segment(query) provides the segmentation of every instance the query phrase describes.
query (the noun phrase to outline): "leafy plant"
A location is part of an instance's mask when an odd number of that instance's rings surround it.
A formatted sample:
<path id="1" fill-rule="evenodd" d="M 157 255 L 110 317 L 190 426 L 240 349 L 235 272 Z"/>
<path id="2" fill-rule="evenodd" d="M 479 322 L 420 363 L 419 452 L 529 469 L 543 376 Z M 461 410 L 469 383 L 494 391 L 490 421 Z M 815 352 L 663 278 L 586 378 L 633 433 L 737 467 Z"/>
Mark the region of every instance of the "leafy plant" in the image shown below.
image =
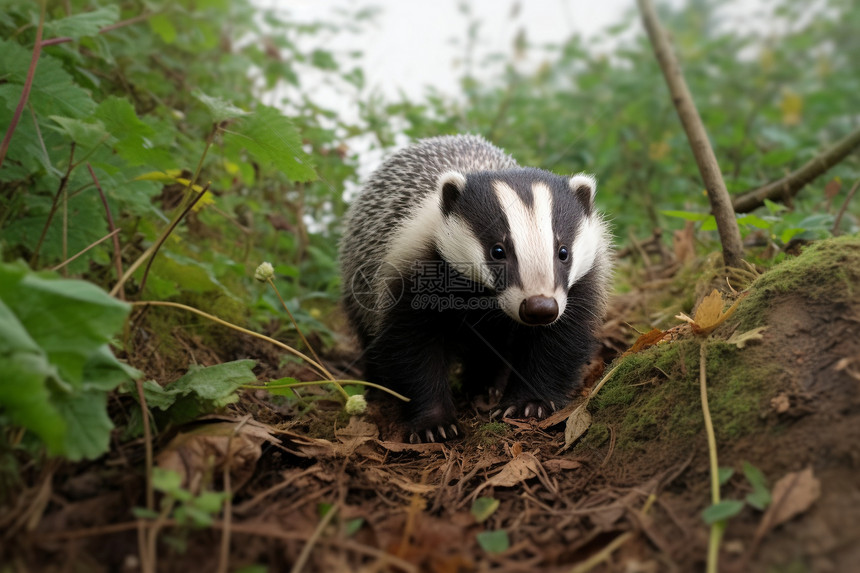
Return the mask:
<path id="1" fill-rule="evenodd" d="M 138 377 L 140 373 L 117 360 L 108 345 L 121 328 L 130 310 L 130 306 L 115 299 L 91 283 L 61 278 L 54 273 L 34 273 L 22 263 L 0 264 L 0 366 L 4 379 L 0 387 L 0 407 L 9 421 L 28 430 L 45 444 L 49 453 L 73 460 L 98 457 L 107 451 L 113 424 L 107 413 L 107 394 L 122 383 Z"/>

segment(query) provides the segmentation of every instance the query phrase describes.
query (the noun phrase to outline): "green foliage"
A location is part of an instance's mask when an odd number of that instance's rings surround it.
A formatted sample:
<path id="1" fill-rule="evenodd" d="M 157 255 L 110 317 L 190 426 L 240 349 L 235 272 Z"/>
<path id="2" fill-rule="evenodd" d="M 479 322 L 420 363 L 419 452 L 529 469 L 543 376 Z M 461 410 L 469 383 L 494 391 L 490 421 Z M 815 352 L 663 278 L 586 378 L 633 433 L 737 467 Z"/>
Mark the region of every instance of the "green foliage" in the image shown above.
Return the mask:
<path id="1" fill-rule="evenodd" d="M 494 498 L 488 497 L 479 497 L 474 501 L 470 510 L 471 514 L 475 517 L 476 522 L 481 523 L 487 520 L 498 508 L 500 504 L 500 501 Z"/>
<path id="2" fill-rule="evenodd" d="M 485 531 L 477 534 L 476 539 L 483 550 L 489 553 L 501 553 L 507 550 L 510 546 L 510 542 L 508 534 L 506 530 L 498 530 L 494 531 Z"/>
<path id="3" fill-rule="evenodd" d="M 238 400 L 237 390 L 242 386 L 257 381 L 252 369 L 256 363 L 252 360 L 239 360 L 206 367 L 191 365 L 187 373 L 179 379 L 166 387 L 160 386 L 157 382 L 150 380 L 143 383 L 143 391 L 146 402 L 158 427 L 163 427 L 169 424 L 181 424 L 192 420 L 202 415 L 209 414 Z M 139 435 L 142 430 L 139 414 L 135 413 L 126 432 L 130 435 Z M 124 389 L 137 399 L 137 392 L 130 388 Z"/>
<path id="4" fill-rule="evenodd" d="M 227 492 L 220 492 L 204 491 L 196 495 L 181 487 L 182 479 L 177 472 L 154 466 L 152 473 L 152 484 L 154 489 L 164 494 L 161 503 L 163 514 L 172 516 L 178 525 L 186 527 L 203 528 L 211 525 L 215 516 L 219 513 L 228 496 Z M 156 518 L 159 514 L 150 512 L 142 508 L 137 508 L 134 512 L 138 518 Z"/>
<path id="5" fill-rule="evenodd" d="M 654 227 L 679 228 L 681 222 L 666 217 L 665 210 L 695 213 L 700 221 L 709 208 L 696 165 L 651 48 L 634 10 L 621 23 L 587 42 L 577 35 L 556 46 L 520 34 L 508 53 L 479 54 L 474 48 L 483 44 L 480 18 L 473 15 L 461 29 L 468 30 L 460 94 L 451 97 L 433 90 L 418 101 L 404 100 L 391 105 L 376 98 L 363 107 L 369 125 L 381 145 L 393 145 L 396 122 L 406 122 L 405 133 L 415 138 L 454 132 L 479 132 L 509 151 L 520 163 L 564 173 L 593 171 L 599 179 L 597 202 L 610 215 L 617 236 L 626 238 L 632 228 L 646 234 Z M 860 84 L 860 60 L 850 55 L 860 51 L 860 13 L 850 0 L 827 0 L 813 12 L 803 0 L 781 0 L 767 7 L 768 34 L 756 25 L 743 30 L 724 24 L 723 4 L 694 0 L 677 8 L 661 7 L 660 18 L 672 37 L 684 74 L 709 135 L 730 192 L 737 193 L 763 186 L 802 165 L 856 127 L 856 94 Z M 825 194 L 825 185 L 832 180 L 856 181 L 860 174 L 860 157 L 856 153 L 802 191 L 790 212 L 760 229 L 786 243 L 799 228 L 814 236 L 829 235 L 834 215 L 846 196 L 848 184 L 832 199 Z M 860 230 L 860 216 L 856 206 L 843 221 L 843 233 Z M 742 223 L 751 234 L 769 213 L 763 208 Z M 517 63 L 523 55 L 543 63 L 535 70 Z M 828 221 L 808 219 L 812 215 L 828 216 Z"/>
<path id="6" fill-rule="evenodd" d="M 744 502 L 736 500 L 723 500 L 716 504 L 711 505 L 702 512 L 702 517 L 706 524 L 710 525 L 720 521 L 724 521 L 740 513 L 744 506 Z"/>
<path id="7" fill-rule="evenodd" d="M 107 414 L 107 394 L 120 383 L 139 376 L 138 372 L 119 362 L 108 349 L 108 344 L 121 327 L 129 311 L 129 306 L 111 297 L 94 285 L 83 281 L 62 279 L 51 273 L 33 273 L 23 264 L 0 264 L 0 369 L 4 374 L 4 382 L 0 386 L 0 407 L 10 421 L 31 431 L 42 440 L 51 454 L 63 455 L 72 460 L 97 457 L 107 451 L 113 425 Z"/>

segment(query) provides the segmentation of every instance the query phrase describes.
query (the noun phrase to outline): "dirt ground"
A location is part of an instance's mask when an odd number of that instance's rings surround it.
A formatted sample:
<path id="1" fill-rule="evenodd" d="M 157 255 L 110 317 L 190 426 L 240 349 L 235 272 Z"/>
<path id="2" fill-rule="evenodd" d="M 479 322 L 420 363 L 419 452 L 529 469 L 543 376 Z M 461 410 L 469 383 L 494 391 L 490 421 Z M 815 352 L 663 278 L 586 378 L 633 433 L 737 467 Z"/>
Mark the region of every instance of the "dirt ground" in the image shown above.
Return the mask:
<path id="1" fill-rule="evenodd" d="M 372 404 L 368 414 L 348 419 L 335 402 L 316 401 L 316 408 L 303 414 L 260 391 L 250 392 L 220 415 L 158 437 L 155 454 L 159 465 L 181 468 L 190 483 L 233 492 L 232 502 L 211 525 L 196 530 L 168 516 L 158 520 L 157 571 L 287 571 L 299 564 L 306 571 L 592 571 L 643 572 L 704 570 L 709 532 L 701 513 L 710 503 L 708 451 L 699 398 L 699 344 L 690 333 L 630 356 L 588 406 L 594 421 L 587 434 L 564 451 L 564 422 L 547 427 L 528 421 L 489 423 L 486 404 L 461 404 L 464 439 L 445 444 L 405 445 L 385 405 Z M 773 501 L 763 512 L 749 504 L 727 522 L 720 558 L 721 571 L 852 572 L 860 561 L 860 250 L 860 238 L 818 243 L 755 280 L 733 316 L 708 339 L 706 370 L 720 465 L 736 470 L 722 488 L 723 499 L 743 500 L 753 489 L 742 468 L 747 461 L 763 473 Z M 106 458 L 83 464 L 47 463 L 15 505 L 19 517 L 3 536 L 3 560 L 15 571 L 139 571 L 142 528 L 130 510 L 146 505 L 142 441 L 123 443 L 117 435 L 116 446 Z M 695 300 L 697 295 L 678 292 L 678 265 L 653 273 L 636 288 L 615 300 L 605 335 L 605 357 L 612 358 L 636 337 L 624 322 L 639 324 L 654 314 L 658 299 Z M 273 374 L 279 356 L 272 350 L 239 339 L 229 353 L 194 347 L 192 339 L 187 346 L 200 364 L 251 356 L 264 363 L 263 378 Z M 493 498 L 499 505 L 482 523 L 471 513 L 476 498 Z M 731 335 L 764 326 L 761 337 L 742 348 L 728 342 Z M 348 354 L 328 356 L 330 365 L 352 378 L 361 372 L 344 370 L 352 357 Z M 506 531 L 509 546 L 498 553 L 492 541 Z M 194 434 L 205 436 L 179 445 L 173 440 Z"/>

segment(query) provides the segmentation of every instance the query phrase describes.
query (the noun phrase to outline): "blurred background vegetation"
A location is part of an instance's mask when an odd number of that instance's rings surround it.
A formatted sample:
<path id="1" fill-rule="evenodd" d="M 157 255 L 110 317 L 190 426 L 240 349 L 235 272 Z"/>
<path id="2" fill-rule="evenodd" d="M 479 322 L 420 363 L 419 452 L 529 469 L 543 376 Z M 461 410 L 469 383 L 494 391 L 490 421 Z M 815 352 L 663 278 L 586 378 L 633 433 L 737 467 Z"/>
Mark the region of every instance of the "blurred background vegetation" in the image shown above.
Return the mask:
<path id="1" fill-rule="evenodd" d="M 619 247 L 658 228 L 671 231 L 695 220 L 701 254 L 717 249 L 700 178 L 651 50 L 633 7 L 617 25 L 600 33 L 616 48 L 598 53 L 580 35 L 552 45 L 520 33 L 508 51 L 477 56 L 483 33 L 481 15 L 461 7 L 464 60 L 456 92 L 428 88 L 423 97 L 392 97 L 366 87 L 361 51 L 331 51 L 330 38 L 371 26 L 378 12 L 371 3 L 333 12 L 323 22 L 295 22 L 287 12 L 263 9 L 246 0 L 123 1 L 75 0 L 48 2 L 41 29 L 39 3 L 28 0 L 2 0 L 0 27 L 0 134 L 8 134 L 14 117 L 20 116 L 0 168 L 0 251 L 5 262 L 23 259 L 35 270 L 51 269 L 109 233 L 109 222 L 95 182 L 100 184 L 117 227 L 123 270 L 144 254 L 199 191 L 207 191 L 158 251 L 143 287 L 144 265 L 123 286 L 126 298 L 180 301 L 279 336 L 291 336 L 292 325 L 280 319 L 273 294 L 253 282 L 253 269 L 263 260 L 272 261 L 288 305 L 315 342 L 331 347 L 342 326 L 338 309 L 337 238 L 349 195 L 376 158 L 409 140 L 448 133 L 481 133 L 524 164 L 566 174 L 588 169 L 599 177 L 598 203 L 611 219 Z M 860 14 L 852 0 L 774 0 L 767 36 L 752 27 L 740 31 L 721 24 L 715 2 L 691 0 L 680 7 L 661 9 L 731 193 L 757 188 L 792 171 L 860 125 Z M 789 206 L 771 204 L 740 220 L 753 258 L 771 256 L 794 238 L 821 238 L 832 234 L 835 215 L 860 172 L 860 159 L 856 153 L 808 186 Z M 104 241 L 58 271 L 110 290 L 118 280 L 112 241 Z M 16 115 L 40 28 L 42 47 L 26 106 Z M 347 117 L 329 103 L 322 104 L 315 88 L 322 84 L 358 110 Z M 841 220 L 841 233 L 859 231 L 857 200 Z M 515 64 L 525 53 L 538 54 L 543 64 L 529 71 Z M 169 335 L 155 349 L 170 353 Z M 180 321 L 160 325 L 165 334 Z M 218 337 L 199 324 L 200 335 Z"/>

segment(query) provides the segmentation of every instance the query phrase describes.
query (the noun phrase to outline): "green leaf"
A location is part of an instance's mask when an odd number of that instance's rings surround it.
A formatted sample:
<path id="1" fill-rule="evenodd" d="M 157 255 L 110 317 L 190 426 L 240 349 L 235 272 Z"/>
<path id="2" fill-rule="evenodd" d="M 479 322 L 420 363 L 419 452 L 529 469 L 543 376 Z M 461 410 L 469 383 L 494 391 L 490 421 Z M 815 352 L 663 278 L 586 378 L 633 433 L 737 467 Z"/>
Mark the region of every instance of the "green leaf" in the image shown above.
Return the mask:
<path id="1" fill-rule="evenodd" d="M 72 15 L 58 20 L 48 21 L 44 24 L 45 38 L 58 37 L 70 37 L 75 40 L 83 37 L 96 35 L 101 29 L 117 22 L 119 18 L 119 6 L 114 4 L 110 4 L 91 11 Z"/>
<path id="2" fill-rule="evenodd" d="M 702 516 L 706 524 L 710 525 L 717 522 L 726 520 L 738 514 L 744 508 L 744 502 L 737 500 L 724 500 L 717 504 L 712 505 L 703 511 Z"/>
<path id="3" fill-rule="evenodd" d="M 206 107 L 214 122 L 221 122 L 227 120 L 245 116 L 250 113 L 237 107 L 230 102 L 217 97 L 209 96 L 197 89 L 192 95 Z"/>
<path id="4" fill-rule="evenodd" d="M 766 230 L 771 228 L 773 225 L 773 223 L 765 220 L 755 215 L 751 214 L 747 214 L 739 217 L 737 219 L 738 224 L 743 225 L 749 225 L 757 228 Z"/>
<path id="5" fill-rule="evenodd" d="M 172 495 L 181 489 L 182 481 L 181 475 L 175 471 L 165 469 L 158 466 L 152 468 L 151 480 L 153 488 L 158 491 Z"/>
<path id="6" fill-rule="evenodd" d="M 725 485 L 728 481 L 734 474 L 734 469 L 729 467 L 719 467 L 718 470 L 718 479 L 720 485 Z"/>
<path id="7" fill-rule="evenodd" d="M 750 484 L 753 488 L 753 492 L 747 495 L 745 499 L 752 507 L 762 511 L 770 504 L 771 500 L 770 492 L 767 486 L 766 478 L 759 469 L 745 461 L 743 465 L 744 474 Z"/>
<path id="8" fill-rule="evenodd" d="M 214 365 L 209 367 L 202 367 L 195 365 L 190 365 L 188 373 L 168 387 L 168 391 L 186 395 L 192 393 L 204 400 L 220 401 L 234 392 L 242 385 L 257 381 L 252 369 L 256 364 L 255 360 L 246 359 Z"/>
<path id="9" fill-rule="evenodd" d="M 60 126 L 54 128 L 58 131 L 67 135 L 72 141 L 81 146 L 88 149 L 94 147 L 107 139 L 108 135 L 102 122 L 89 122 L 77 119 L 52 115 L 48 117 Z"/>
<path id="10" fill-rule="evenodd" d="M 700 213 L 676 210 L 665 210 L 660 212 L 667 216 L 679 218 L 686 220 L 693 221 L 703 221 L 707 219 L 710 215 L 706 213 Z"/>
<path id="11" fill-rule="evenodd" d="M 507 550 L 510 545 L 509 537 L 506 530 L 499 530 L 495 531 L 487 531 L 479 533 L 476 537 L 478 542 L 482 549 L 489 553 L 501 553 Z"/>
<path id="12" fill-rule="evenodd" d="M 177 30 L 173 23 L 170 14 L 163 12 L 151 16 L 148 20 L 151 30 L 157 34 L 165 43 L 170 44 L 174 43 L 177 37 Z"/>
<path id="13" fill-rule="evenodd" d="M 64 453 L 67 458 L 73 461 L 84 459 L 92 459 L 98 457 L 109 449 L 111 431 L 114 426 L 107 414 L 107 392 L 91 390 L 71 394 L 61 393 L 57 394 L 53 401 L 62 417 L 66 422 L 66 431 L 64 449 Z"/>
<path id="14" fill-rule="evenodd" d="M 478 523 L 482 523 L 492 515 L 498 508 L 500 504 L 499 500 L 489 497 L 478 497 L 473 503 L 470 511 Z"/>
<path id="15" fill-rule="evenodd" d="M 335 70 L 339 67 L 331 52 L 319 49 L 312 51 L 311 58 L 311 64 L 316 67 L 325 70 Z"/>
<path id="16" fill-rule="evenodd" d="M 293 124 L 276 109 L 266 106 L 259 106 L 254 113 L 241 119 L 231 130 L 225 130 L 225 141 L 246 149 L 249 154 L 261 163 L 274 166 L 285 174 L 290 180 L 303 182 L 315 180 L 317 176 L 311 161 L 302 148 L 302 142 L 299 133 Z"/>
<path id="17" fill-rule="evenodd" d="M 344 533 L 346 537 L 351 537 L 360 530 L 364 523 L 364 518 L 355 518 L 345 522 L 344 527 Z"/>

